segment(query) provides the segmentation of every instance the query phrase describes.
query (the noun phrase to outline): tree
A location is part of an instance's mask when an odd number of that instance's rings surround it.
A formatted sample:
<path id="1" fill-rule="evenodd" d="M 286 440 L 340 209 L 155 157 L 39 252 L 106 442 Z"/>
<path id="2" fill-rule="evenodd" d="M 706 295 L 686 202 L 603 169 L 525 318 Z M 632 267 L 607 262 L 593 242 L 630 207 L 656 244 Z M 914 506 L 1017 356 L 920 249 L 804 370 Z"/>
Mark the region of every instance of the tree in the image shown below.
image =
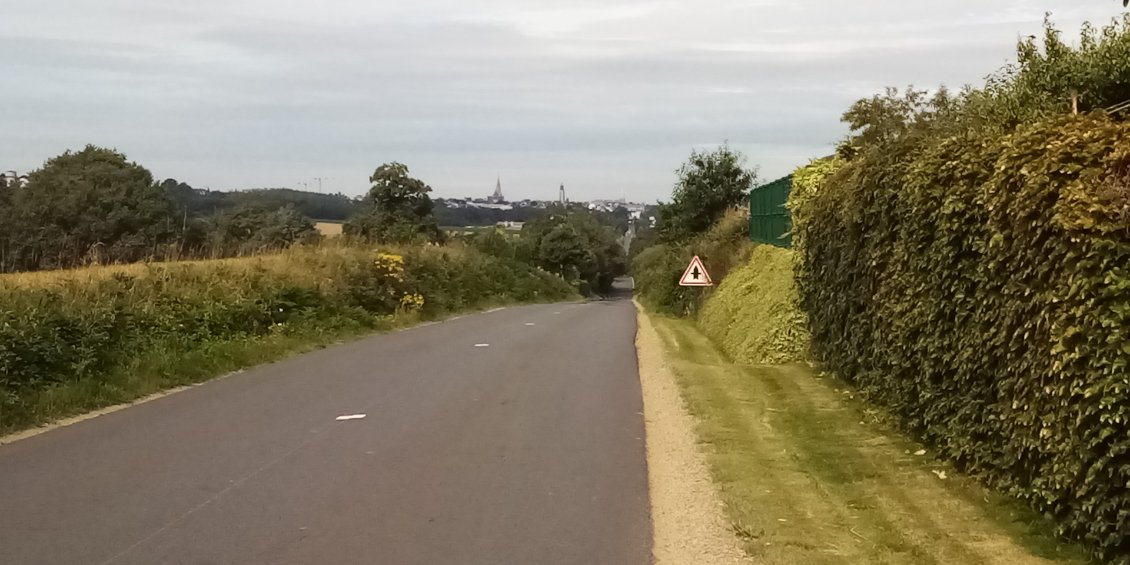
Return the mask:
<path id="1" fill-rule="evenodd" d="M 658 229 L 663 240 L 669 242 L 683 241 L 696 234 L 704 232 L 730 208 L 743 203 L 756 179 L 756 171 L 745 167 L 746 156 L 724 145 L 711 152 L 693 150 L 690 159 L 677 171 L 678 177 L 671 204 L 661 205 Z"/>
<path id="2" fill-rule="evenodd" d="M 605 292 L 610 290 L 615 277 L 622 275 L 626 270 L 623 249 L 616 240 L 616 235 L 609 226 L 601 225 L 592 213 L 586 210 L 575 210 L 567 213 L 551 214 L 527 223 L 522 230 L 517 254 L 520 259 L 560 275 L 567 280 L 583 282 L 583 292 L 594 291 Z"/>
<path id="3" fill-rule="evenodd" d="M 558 273 L 567 280 L 574 280 L 591 277 L 596 269 L 596 255 L 589 245 L 589 241 L 571 223 L 560 223 L 548 231 L 538 244 L 538 260 L 541 265 Z"/>
<path id="4" fill-rule="evenodd" d="M 214 222 L 214 227 L 211 231 L 214 251 L 218 254 L 225 255 L 256 253 L 287 248 L 297 243 L 305 243 L 317 240 L 319 235 L 313 223 L 291 206 L 286 206 L 273 210 L 269 210 L 248 206 L 243 206 L 237 210 L 219 215 Z"/>
<path id="5" fill-rule="evenodd" d="M 435 219 L 432 201 L 428 195 L 432 188 L 420 180 L 410 177 L 408 168 L 402 164 L 394 162 L 379 166 L 370 178 L 372 186 L 361 205 L 362 210 L 353 216 L 344 226 L 344 233 L 372 242 L 391 243 L 408 243 L 418 241 L 436 242 L 443 239 Z"/>
<path id="6" fill-rule="evenodd" d="M 13 198 L 13 212 L 19 219 L 17 230 L 21 237 L 16 268 L 27 269 L 71 267 L 88 261 L 131 262 L 158 254 L 161 246 L 171 239 L 173 228 L 171 204 L 161 188 L 156 185 L 150 172 L 115 150 L 89 145 L 81 151 L 65 153 L 48 161 L 42 169 L 30 173 L 28 186 L 18 191 Z"/>

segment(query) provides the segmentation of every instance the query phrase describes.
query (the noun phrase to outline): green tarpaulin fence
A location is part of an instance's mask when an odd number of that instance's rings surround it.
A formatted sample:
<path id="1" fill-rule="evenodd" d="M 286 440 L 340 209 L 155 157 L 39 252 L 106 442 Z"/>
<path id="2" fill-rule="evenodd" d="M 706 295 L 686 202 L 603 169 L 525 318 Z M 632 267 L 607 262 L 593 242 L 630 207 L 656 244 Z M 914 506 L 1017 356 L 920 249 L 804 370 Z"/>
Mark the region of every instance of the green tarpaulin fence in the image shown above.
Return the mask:
<path id="1" fill-rule="evenodd" d="M 792 185 L 792 175 L 785 177 L 753 189 L 750 195 L 750 222 L 749 227 L 751 240 L 786 248 L 791 246 L 791 223 L 786 205 Z"/>

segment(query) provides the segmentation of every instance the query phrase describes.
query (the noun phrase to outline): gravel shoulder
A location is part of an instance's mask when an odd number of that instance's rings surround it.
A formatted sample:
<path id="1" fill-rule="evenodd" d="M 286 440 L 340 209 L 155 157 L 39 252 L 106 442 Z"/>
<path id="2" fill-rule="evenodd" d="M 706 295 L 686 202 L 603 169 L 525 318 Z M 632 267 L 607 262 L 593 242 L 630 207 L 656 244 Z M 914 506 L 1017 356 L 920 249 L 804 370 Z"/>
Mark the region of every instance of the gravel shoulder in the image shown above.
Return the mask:
<path id="1" fill-rule="evenodd" d="M 680 564 L 721 565 L 750 563 L 741 548 L 740 542 L 728 526 L 723 505 L 716 491 L 705 456 L 700 449 L 694 432 L 695 422 L 684 405 L 677 383 L 666 362 L 662 342 L 647 315 L 637 304 L 638 317 L 637 350 L 645 416 L 647 457 L 653 528 L 653 557 L 657 565 Z"/>

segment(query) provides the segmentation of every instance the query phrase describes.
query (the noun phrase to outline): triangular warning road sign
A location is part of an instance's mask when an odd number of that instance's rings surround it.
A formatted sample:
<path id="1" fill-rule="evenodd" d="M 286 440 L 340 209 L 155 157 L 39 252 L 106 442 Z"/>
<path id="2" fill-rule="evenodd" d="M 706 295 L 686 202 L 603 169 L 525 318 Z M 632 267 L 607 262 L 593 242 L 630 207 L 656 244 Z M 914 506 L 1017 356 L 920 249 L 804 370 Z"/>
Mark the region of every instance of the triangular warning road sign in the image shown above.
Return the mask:
<path id="1" fill-rule="evenodd" d="M 713 286 L 713 283 L 702 262 L 698 256 L 695 256 L 681 278 L 679 284 L 682 286 L 691 286 L 702 287 Z"/>

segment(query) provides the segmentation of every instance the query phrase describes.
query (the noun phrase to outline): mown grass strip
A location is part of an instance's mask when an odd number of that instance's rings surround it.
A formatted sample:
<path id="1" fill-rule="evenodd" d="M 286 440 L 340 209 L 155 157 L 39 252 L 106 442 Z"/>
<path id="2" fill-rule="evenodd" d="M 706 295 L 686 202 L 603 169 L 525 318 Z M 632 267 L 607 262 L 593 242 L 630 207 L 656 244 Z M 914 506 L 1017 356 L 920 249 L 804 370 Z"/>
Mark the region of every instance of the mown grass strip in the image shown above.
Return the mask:
<path id="1" fill-rule="evenodd" d="M 1051 536 L 1052 526 L 1018 504 L 994 494 L 927 455 L 915 456 L 918 447 L 885 425 L 879 415 L 858 402 L 849 388 L 828 376 L 821 377 L 802 366 L 742 366 L 733 364 L 689 321 L 653 315 L 690 412 L 698 419 L 697 434 L 706 447 L 712 471 L 735 532 L 744 540 L 745 551 L 762 563 L 914 563 L 1086 563 L 1085 553 L 1077 547 L 1064 545 Z"/>

